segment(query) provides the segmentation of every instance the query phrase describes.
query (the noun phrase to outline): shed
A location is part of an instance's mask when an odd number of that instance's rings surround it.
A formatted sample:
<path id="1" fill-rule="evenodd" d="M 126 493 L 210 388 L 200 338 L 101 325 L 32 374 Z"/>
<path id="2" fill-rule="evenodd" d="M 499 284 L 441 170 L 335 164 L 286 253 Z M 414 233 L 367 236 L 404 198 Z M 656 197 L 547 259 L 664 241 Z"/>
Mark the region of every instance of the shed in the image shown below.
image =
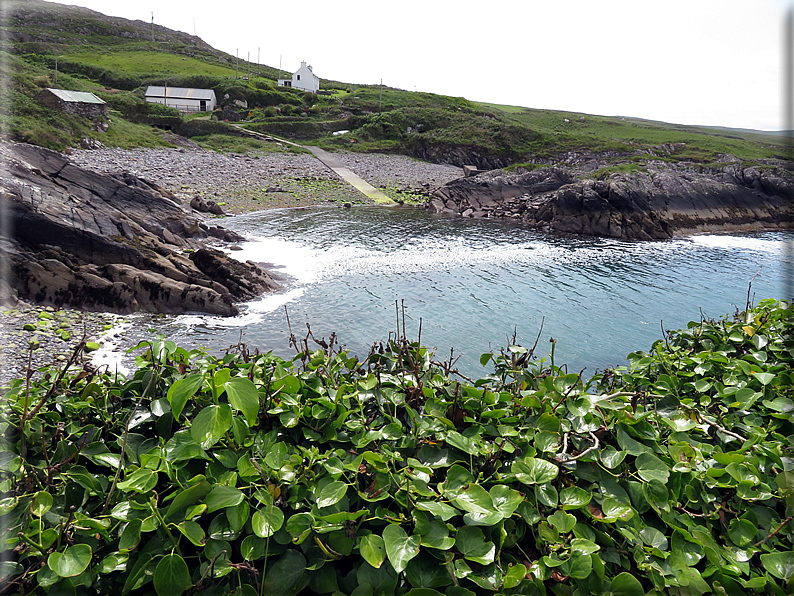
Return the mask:
<path id="1" fill-rule="evenodd" d="M 155 86 L 149 86 L 146 91 L 145 98 L 147 102 L 163 104 L 164 105 L 175 108 L 183 112 L 201 112 L 214 110 L 217 105 L 217 99 L 214 91 L 210 89 L 201 89 L 174 87 Z"/>
<path id="2" fill-rule="evenodd" d="M 312 66 L 302 60 L 301 67 L 293 74 L 291 79 L 278 79 L 278 86 L 291 87 L 313 93 L 317 93 L 320 88 L 320 80 L 318 76 L 313 73 Z"/>
<path id="3" fill-rule="evenodd" d="M 106 102 L 90 92 L 82 92 L 50 88 L 46 88 L 37 95 L 38 100 L 49 107 L 67 113 L 92 118 L 102 117 L 107 118 L 108 115 Z"/>

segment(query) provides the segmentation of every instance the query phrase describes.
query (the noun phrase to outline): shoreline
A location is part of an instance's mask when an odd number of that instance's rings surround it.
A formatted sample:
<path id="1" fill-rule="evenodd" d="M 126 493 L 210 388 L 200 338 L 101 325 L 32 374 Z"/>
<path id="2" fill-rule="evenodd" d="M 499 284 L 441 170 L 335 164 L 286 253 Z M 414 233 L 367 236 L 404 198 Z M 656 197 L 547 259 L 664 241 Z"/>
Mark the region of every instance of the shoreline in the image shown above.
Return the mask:
<path id="1" fill-rule="evenodd" d="M 106 174 L 129 172 L 157 186 L 187 207 L 192 197 L 197 196 L 219 201 L 229 216 L 273 209 L 341 206 L 345 203 L 370 206 L 374 203 L 343 182 L 328 168 L 309 154 L 261 153 L 248 155 L 219 153 L 202 149 L 105 149 L 101 150 L 76 150 L 68 157 L 78 166 Z M 25 377 L 29 359 L 34 372 L 47 365 L 63 366 L 81 338 L 103 344 L 98 352 L 115 343 L 115 351 L 124 335 L 125 316 L 112 313 L 61 309 L 20 301 L 17 305 L 0 310 L 0 357 L 5 361 L 0 374 L 0 387 L 7 387 L 11 379 Z M 434 186 L 460 177 L 460 169 L 453 166 L 432 164 L 397 155 L 341 153 L 334 156 L 376 186 L 396 192 L 428 193 Z M 723 235 L 786 231 L 791 228 L 766 226 L 759 223 L 736 226 L 724 225 L 679 231 L 673 239 L 705 235 Z M 85 355 L 78 363 L 83 365 L 90 361 L 96 352 Z M 208 223 L 224 218 L 205 215 Z M 36 349 L 29 351 L 30 342 L 35 342 Z M 403 208 L 417 208 L 421 206 L 406 204 Z M 245 171 L 256 175 L 245 176 Z"/>

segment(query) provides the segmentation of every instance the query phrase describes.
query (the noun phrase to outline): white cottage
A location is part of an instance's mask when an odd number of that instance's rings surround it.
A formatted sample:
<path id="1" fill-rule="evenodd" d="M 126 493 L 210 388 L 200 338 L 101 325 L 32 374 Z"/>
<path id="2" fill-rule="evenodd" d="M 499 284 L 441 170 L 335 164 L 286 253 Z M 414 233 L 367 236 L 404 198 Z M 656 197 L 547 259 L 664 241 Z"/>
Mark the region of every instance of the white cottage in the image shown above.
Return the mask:
<path id="1" fill-rule="evenodd" d="M 175 87 L 149 86 L 145 94 L 145 98 L 147 102 L 163 104 L 177 109 L 184 112 L 201 112 L 214 110 L 217 105 L 217 100 L 214 91 L 210 89 L 199 89 Z"/>
<path id="2" fill-rule="evenodd" d="M 291 87 L 313 93 L 317 93 L 320 88 L 320 80 L 318 76 L 313 73 L 312 66 L 302 60 L 301 67 L 293 74 L 291 79 L 278 79 L 278 86 Z"/>

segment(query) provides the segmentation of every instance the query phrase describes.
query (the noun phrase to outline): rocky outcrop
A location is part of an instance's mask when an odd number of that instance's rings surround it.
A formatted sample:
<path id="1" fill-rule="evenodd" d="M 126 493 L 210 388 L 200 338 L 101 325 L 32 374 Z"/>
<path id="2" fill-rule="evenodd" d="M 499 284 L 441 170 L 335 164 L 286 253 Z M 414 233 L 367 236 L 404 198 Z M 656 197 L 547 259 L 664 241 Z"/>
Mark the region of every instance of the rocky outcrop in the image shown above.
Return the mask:
<path id="1" fill-rule="evenodd" d="M 559 167 L 542 167 L 529 172 L 521 170 L 515 173 L 491 172 L 466 179 L 456 180 L 435 191 L 426 204 L 426 208 L 436 213 L 473 218 L 491 217 L 516 219 L 544 231 L 602 236 L 635 240 L 664 239 L 675 235 L 707 230 L 750 229 L 772 229 L 790 226 L 794 220 L 791 198 L 794 187 L 794 174 L 780 166 L 758 166 L 746 167 L 733 163 L 717 168 L 706 168 L 693 165 L 652 162 L 645 167 L 588 178 L 573 170 Z"/>
<path id="2" fill-rule="evenodd" d="M 205 246 L 204 239 L 213 238 L 229 241 L 241 241 L 241 236 L 219 227 L 210 227 L 187 211 L 158 187 L 129 174 L 108 176 L 81 169 L 56 152 L 25 144 L 1 144 L 0 153 L 7 167 L 2 177 L 1 205 L 7 224 L 2 241 L 8 260 L 11 285 L 19 296 L 46 305 L 125 313 L 141 310 L 167 313 L 200 312 L 231 316 L 238 312 L 234 302 L 248 299 L 279 286 L 264 269 L 252 262 L 241 263 Z"/>

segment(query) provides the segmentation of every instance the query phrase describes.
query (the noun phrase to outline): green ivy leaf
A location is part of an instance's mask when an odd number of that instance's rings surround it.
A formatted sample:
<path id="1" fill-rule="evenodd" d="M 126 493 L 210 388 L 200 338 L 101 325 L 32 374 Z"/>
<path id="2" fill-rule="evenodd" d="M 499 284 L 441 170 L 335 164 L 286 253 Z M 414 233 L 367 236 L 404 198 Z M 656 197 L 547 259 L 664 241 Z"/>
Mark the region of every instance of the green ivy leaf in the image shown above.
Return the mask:
<path id="1" fill-rule="evenodd" d="M 572 531 L 577 521 L 574 515 L 560 511 L 556 511 L 555 513 L 547 518 L 547 521 L 557 529 L 562 534 L 567 534 Z"/>
<path id="2" fill-rule="evenodd" d="M 742 547 L 749 545 L 753 540 L 757 532 L 757 528 L 753 523 L 746 519 L 735 519 L 731 521 L 728 531 L 728 535 L 733 543 L 737 546 Z"/>
<path id="3" fill-rule="evenodd" d="M 121 533 L 118 546 L 119 550 L 132 550 L 139 544 L 142 525 L 142 519 L 132 519 L 124 528 Z"/>
<path id="4" fill-rule="evenodd" d="M 477 527 L 465 526 L 458 529 L 456 536 L 456 542 L 457 550 L 467 559 L 485 565 L 491 564 L 494 560 L 496 552 L 496 547 L 494 543 L 486 540 L 481 529 Z"/>
<path id="5" fill-rule="evenodd" d="M 204 375 L 200 374 L 194 374 L 177 381 L 169 388 L 166 397 L 171 406 L 172 412 L 175 420 L 178 420 L 181 413 L 188 400 L 200 389 L 204 381 Z"/>
<path id="6" fill-rule="evenodd" d="M 471 513 L 480 514 L 489 514 L 493 512 L 493 503 L 490 495 L 483 487 L 477 484 L 469 484 L 455 499 L 455 504 L 462 509 Z"/>
<path id="7" fill-rule="evenodd" d="M 464 488 L 474 481 L 474 478 L 470 472 L 462 466 L 455 464 L 448 469 L 446 481 L 443 484 L 443 492 L 446 497 L 453 500 Z"/>
<path id="8" fill-rule="evenodd" d="M 187 565 L 184 560 L 180 555 L 171 553 L 166 555 L 159 561 L 155 570 L 153 580 L 154 586 L 158 596 L 180 596 L 186 590 L 193 585 Z"/>
<path id="9" fill-rule="evenodd" d="M 340 481 L 333 481 L 324 486 L 317 497 L 316 503 L 318 507 L 326 507 L 334 505 L 338 502 L 345 496 L 347 489 L 347 484 Z"/>
<path id="10" fill-rule="evenodd" d="M 604 516 L 603 522 L 613 522 L 619 519 L 626 521 L 632 517 L 634 512 L 632 508 L 610 497 L 606 497 L 603 501 L 601 509 Z"/>
<path id="11" fill-rule="evenodd" d="M 520 564 L 510 564 L 503 578 L 503 587 L 509 589 L 517 587 L 525 577 L 527 573 L 527 569 L 524 565 L 519 563 Z"/>
<path id="12" fill-rule="evenodd" d="M 59 576 L 64 578 L 77 576 L 87 569 L 92 557 L 92 549 L 90 545 L 86 544 L 77 544 L 65 548 L 63 552 L 54 552 L 50 554 L 47 560 L 48 567 Z"/>
<path id="13" fill-rule="evenodd" d="M 212 488 L 208 481 L 202 480 L 193 486 L 181 491 L 175 496 L 170 505 L 164 518 L 166 522 L 177 517 L 180 512 L 184 512 L 189 506 L 201 501 L 209 494 Z"/>
<path id="14" fill-rule="evenodd" d="M 127 477 L 122 482 L 118 483 L 118 488 L 125 490 L 132 490 L 141 493 L 147 493 L 153 489 L 157 484 L 158 480 L 158 471 L 145 468 L 143 469 L 138 469 Z"/>
<path id="15" fill-rule="evenodd" d="M 307 561 L 301 553 L 292 549 L 288 549 L 281 556 L 265 576 L 261 594 L 265 596 L 296 596 L 308 584 L 310 576 L 307 570 Z"/>
<path id="16" fill-rule="evenodd" d="M 479 455 L 480 451 L 479 447 L 474 439 L 466 437 L 455 431 L 448 431 L 446 438 L 446 442 L 451 445 L 471 455 Z"/>
<path id="17" fill-rule="evenodd" d="M 188 520 L 182 522 L 177 525 L 178 530 L 192 543 L 196 546 L 203 547 L 206 543 L 204 530 L 198 523 Z"/>
<path id="18" fill-rule="evenodd" d="M 443 521 L 446 521 L 455 516 L 461 514 L 458 510 L 446 504 L 446 503 L 430 501 L 417 501 L 414 506 L 420 510 L 427 511 L 438 517 Z"/>
<path id="19" fill-rule="evenodd" d="M 260 407 L 258 391 L 256 387 L 252 381 L 245 377 L 234 377 L 224 384 L 224 387 L 228 397 L 229 404 L 236 409 L 242 412 L 244 417 L 250 426 L 254 426 L 258 421 L 259 407 Z"/>
<path id="20" fill-rule="evenodd" d="M 510 488 L 504 485 L 495 485 L 489 490 L 489 494 L 492 501 L 493 507 L 505 519 L 511 517 L 524 499 L 523 495 L 518 491 Z"/>
<path id="21" fill-rule="evenodd" d="M 40 518 L 47 512 L 50 510 L 53 504 L 53 497 L 48 491 L 39 491 L 34 496 L 30 506 L 31 513 L 35 516 Z"/>
<path id="22" fill-rule="evenodd" d="M 359 551 L 364 559 L 371 565 L 379 569 L 386 557 L 385 544 L 383 537 L 373 534 L 369 534 L 362 537 L 359 546 Z"/>
<path id="23" fill-rule="evenodd" d="M 569 559 L 563 562 L 558 569 L 562 575 L 571 577 L 575 579 L 585 579 L 589 577 L 592 571 L 592 557 L 588 554 L 572 554 Z"/>
<path id="24" fill-rule="evenodd" d="M 240 490 L 234 487 L 220 485 L 216 485 L 205 497 L 204 502 L 207 506 L 207 513 L 211 513 L 220 509 L 235 506 L 242 502 L 245 496 Z"/>
<path id="25" fill-rule="evenodd" d="M 784 551 L 765 554 L 760 556 L 761 562 L 766 570 L 773 576 L 781 579 L 787 582 L 794 576 L 794 551 Z"/>
<path id="26" fill-rule="evenodd" d="M 395 524 L 389 524 L 383 531 L 383 538 L 385 545 L 386 552 L 390 562 L 397 573 L 401 573 L 407 565 L 407 563 L 419 553 L 420 540 L 420 536 L 408 536 L 406 532 L 399 526 Z"/>
<path id="27" fill-rule="evenodd" d="M 636 458 L 635 463 L 638 473 L 642 479 L 648 481 L 655 480 L 664 483 L 668 480 L 670 471 L 667 465 L 654 455 L 647 453 L 643 453 Z"/>
<path id="28" fill-rule="evenodd" d="M 576 509 L 587 505 L 591 500 L 592 494 L 588 491 L 575 486 L 562 489 L 559 494 L 559 501 L 565 510 L 570 509 Z"/>
<path id="29" fill-rule="evenodd" d="M 559 469 L 556 465 L 545 460 L 531 457 L 527 457 L 523 459 L 515 461 L 511 466 L 511 472 L 516 475 L 517 479 L 521 482 L 528 485 L 549 483 L 558 475 Z"/>
<path id="30" fill-rule="evenodd" d="M 232 414 L 231 407 L 227 404 L 221 404 L 219 405 L 210 405 L 201 410 L 193 421 L 190 430 L 192 438 L 204 449 L 208 449 L 214 445 L 232 426 Z"/>
<path id="31" fill-rule="evenodd" d="M 252 561 L 261 559 L 265 556 L 267 541 L 256 536 L 252 536 L 248 535 L 242 542 L 240 548 L 241 554 L 245 560 Z"/>
<path id="32" fill-rule="evenodd" d="M 279 507 L 273 506 L 263 509 L 257 510 L 253 515 L 251 521 L 253 530 L 256 535 L 261 538 L 265 538 L 271 536 L 282 527 L 284 520 L 284 513 Z"/>
<path id="33" fill-rule="evenodd" d="M 642 587 L 641 583 L 633 576 L 627 572 L 622 572 L 615 577 L 610 584 L 609 590 L 613 593 L 614 596 L 645 596 L 645 591 Z"/>

